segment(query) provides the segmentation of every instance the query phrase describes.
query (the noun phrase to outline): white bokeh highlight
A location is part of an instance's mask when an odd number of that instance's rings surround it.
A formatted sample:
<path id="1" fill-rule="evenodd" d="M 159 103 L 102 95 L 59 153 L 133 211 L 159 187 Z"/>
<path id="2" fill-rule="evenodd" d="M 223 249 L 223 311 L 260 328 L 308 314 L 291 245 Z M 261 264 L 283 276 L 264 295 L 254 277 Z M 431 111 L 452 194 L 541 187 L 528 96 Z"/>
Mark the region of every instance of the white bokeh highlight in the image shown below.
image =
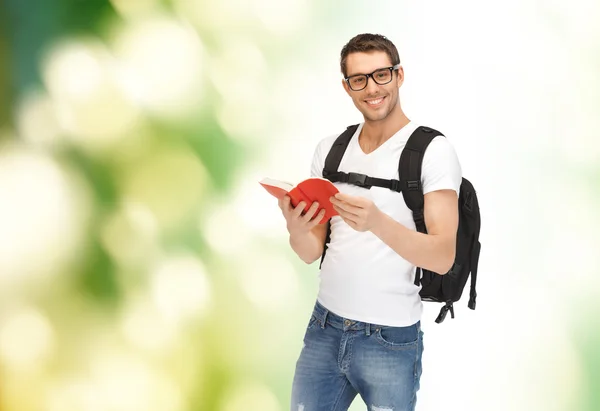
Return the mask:
<path id="1" fill-rule="evenodd" d="M 107 217 L 106 221 L 101 229 L 100 236 L 102 245 L 116 263 L 127 269 L 133 269 L 142 268 L 154 262 L 160 255 L 159 238 L 159 227 L 155 216 L 145 205 L 138 202 L 125 200 L 120 208 Z"/>
<path id="2" fill-rule="evenodd" d="M 211 299 L 211 288 L 204 264 L 195 256 L 182 254 L 170 257 L 159 263 L 152 272 L 151 287 L 152 298 L 158 310 L 165 320 L 178 324 L 201 318 L 209 307 Z"/>
<path id="3" fill-rule="evenodd" d="M 202 75 L 204 49 L 196 32 L 186 23 L 161 17 L 146 19 L 127 26 L 115 40 L 115 50 L 120 62 L 119 80 L 128 96 L 155 115 L 172 120 L 181 120 L 193 115 L 201 105 L 203 92 Z"/>
<path id="4" fill-rule="evenodd" d="M 176 324 L 169 320 L 173 316 L 164 317 L 161 313 L 160 309 L 157 304 L 160 297 L 153 301 L 150 296 L 138 295 L 131 297 L 125 306 L 120 322 L 120 329 L 127 340 L 132 346 L 149 353 L 156 354 L 164 354 L 169 352 L 177 342 L 180 334 Z"/>
<path id="5" fill-rule="evenodd" d="M 3 285 L 0 294 L 12 289 L 8 285 L 23 285 L 39 280 L 52 273 L 61 273 L 67 264 L 75 256 L 83 238 L 90 209 L 89 197 L 81 181 L 48 156 L 16 147 L 0 150 L 0 228 L 0 281 Z"/>
<path id="6" fill-rule="evenodd" d="M 3 364 L 7 365 L 14 371 L 28 371 L 38 368 L 43 368 L 51 355 L 55 346 L 55 333 L 49 319 L 36 309 L 29 307 L 25 307 L 9 314 L 9 317 L 0 323 L 0 357 Z"/>
<path id="7" fill-rule="evenodd" d="M 43 66 L 43 77 L 54 105 L 54 110 L 63 135 L 72 143 L 95 155 L 104 154 L 115 148 L 139 125 L 140 115 L 136 102 L 125 93 L 119 81 L 119 64 L 104 45 L 96 40 L 81 39 L 67 41 L 54 45 L 46 54 Z"/>

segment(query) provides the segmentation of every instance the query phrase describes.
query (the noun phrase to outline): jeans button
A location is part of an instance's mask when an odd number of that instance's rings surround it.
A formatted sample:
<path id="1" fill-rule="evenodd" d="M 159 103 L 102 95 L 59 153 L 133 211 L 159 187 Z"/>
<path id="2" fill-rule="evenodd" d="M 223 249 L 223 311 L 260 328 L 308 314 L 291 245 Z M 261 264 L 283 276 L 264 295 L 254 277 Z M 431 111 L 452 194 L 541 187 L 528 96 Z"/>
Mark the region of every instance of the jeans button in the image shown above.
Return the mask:
<path id="1" fill-rule="evenodd" d="M 350 326 L 351 325 L 351 321 L 347 319 L 344 321 L 344 323 L 346 326 Z"/>

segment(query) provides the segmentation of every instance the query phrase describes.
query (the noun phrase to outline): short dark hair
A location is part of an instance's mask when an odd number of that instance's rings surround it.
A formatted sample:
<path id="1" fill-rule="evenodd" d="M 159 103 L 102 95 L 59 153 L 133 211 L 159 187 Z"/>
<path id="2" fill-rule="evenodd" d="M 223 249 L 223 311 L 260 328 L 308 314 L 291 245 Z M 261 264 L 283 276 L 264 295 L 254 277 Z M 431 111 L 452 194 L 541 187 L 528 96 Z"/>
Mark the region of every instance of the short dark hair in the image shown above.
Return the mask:
<path id="1" fill-rule="evenodd" d="M 376 34 L 365 33 L 354 36 L 342 49 L 340 60 L 341 71 L 344 77 L 348 76 L 346 70 L 347 70 L 346 61 L 349 54 L 359 52 L 383 51 L 387 54 L 391 61 L 392 65 L 400 64 L 400 59 L 398 51 L 396 47 L 389 39 L 382 35 Z"/>

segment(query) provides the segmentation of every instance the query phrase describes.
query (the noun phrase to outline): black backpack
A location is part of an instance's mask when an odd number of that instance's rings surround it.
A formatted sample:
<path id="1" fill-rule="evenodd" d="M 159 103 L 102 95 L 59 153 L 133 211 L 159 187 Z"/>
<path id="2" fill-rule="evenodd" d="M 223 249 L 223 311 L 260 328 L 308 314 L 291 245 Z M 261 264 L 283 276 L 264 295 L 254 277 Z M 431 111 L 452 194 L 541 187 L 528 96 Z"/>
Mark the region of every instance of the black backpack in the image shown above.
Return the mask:
<path id="1" fill-rule="evenodd" d="M 460 299 L 467 280 L 471 275 L 471 286 L 468 307 L 474 311 L 476 304 L 476 289 L 477 269 L 481 245 L 479 241 L 480 225 L 479 206 L 474 186 L 464 177 L 460 187 L 458 208 L 459 212 L 455 261 L 449 272 L 442 275 L 417 267 L 415 275 L 415 286 L 421 285 L 420 295 L 422 300 L 444 303 L 435 322 L 441 324 L 449 311 L 454 319 L 453 303 Z M 370 189 L 373 185 L 402 193 L 407 207 L 412 211 L 417 231 L 423 233 L 427 233 L 424 218 L 424 197 L 421 185 L 421 167 L 425 151 L 431 141 L 437 136 L 444 136 L 439 131 L 420 125 L 409 138 L 401 154 L 399 164 L 399 180 L 389 180 L 371 177 L 363 174 L 338 172 L 338 168 L 348 145 L 359 125 L 352 125 L 337 138 L 326 158 L 322 176 L 332 182 L 342 182 Z M 327 235 L 321 262 L 323 262 L 331 234 L 330 224 L 327 222 Z"/>

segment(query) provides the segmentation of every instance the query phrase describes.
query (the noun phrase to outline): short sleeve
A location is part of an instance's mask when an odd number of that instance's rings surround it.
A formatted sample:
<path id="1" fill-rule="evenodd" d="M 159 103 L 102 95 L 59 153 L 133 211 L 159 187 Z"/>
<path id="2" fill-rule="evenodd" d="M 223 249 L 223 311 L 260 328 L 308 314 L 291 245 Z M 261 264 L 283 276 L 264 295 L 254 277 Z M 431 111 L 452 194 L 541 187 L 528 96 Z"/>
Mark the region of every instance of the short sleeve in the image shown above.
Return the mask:
<path id="1" fill-rule="evenodd" d="M 451 189 L 459 193 L 462 180 L 462 171 L 455 149 L 445 136 L 437 136 L 429 145 L 425 152 L 423 160 L 421 180 L 424 194 L 438 190 Z"/>
<path id="2" fill-rule="evenodd" d="M 317 146 L 314 152 L 310 173 L 310 177 L 322 177 L 322 173 L 324 165 L 324 160 L 322 157 L 322 143 L 317 145 Z"/>
<path id="3" fill-rule="evenodd" d="M 316 148 L 314 152 L 310 173 L 310 177 L 317 177 L 322 178 L 323 171 L 326 157 L 334 143 L 338 135 L 332 135 L 320 141 Z"/>

